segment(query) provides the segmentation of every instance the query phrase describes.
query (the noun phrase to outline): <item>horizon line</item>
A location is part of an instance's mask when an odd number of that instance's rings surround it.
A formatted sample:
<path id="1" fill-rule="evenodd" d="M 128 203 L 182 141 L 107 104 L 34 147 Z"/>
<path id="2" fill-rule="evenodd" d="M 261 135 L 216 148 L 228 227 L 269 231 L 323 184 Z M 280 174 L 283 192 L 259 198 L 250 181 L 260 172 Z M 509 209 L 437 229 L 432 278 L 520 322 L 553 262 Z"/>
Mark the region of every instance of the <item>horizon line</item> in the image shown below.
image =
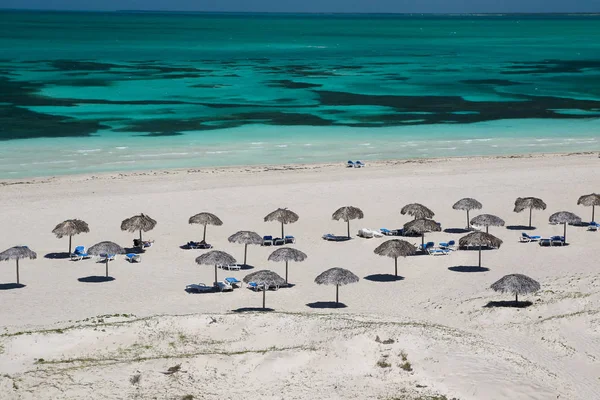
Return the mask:
<path id="1" fill-rule="evenodd" d="M 309 11 L 299 12 L 287 11 L 283 12 L 275 11 L 207 11 L 173 10 L 138 10 L 134 9 L 98 10 L 39 9 L 29 8 L 0 8 L 0 12 L 25 12 L 74 13 L 98 13 L 133 14 L 138 13 L 142 14 L 146 13 L 161 14 L 242 14 L 255 15 L 259 14 L 276 15 L 391 15 L 414 16 L 422 15 L 433 16 L 487 16 L 542 15 L 584 15 L 591 16 L 595 15 L 600 16 L 600 11 L 590 12 L 581 11 L 565 12 L 455 12 L 451 13 L 437 12 L 348 12 L 338 11 L 334 12 L 318 11 L 311 12 Z"/>

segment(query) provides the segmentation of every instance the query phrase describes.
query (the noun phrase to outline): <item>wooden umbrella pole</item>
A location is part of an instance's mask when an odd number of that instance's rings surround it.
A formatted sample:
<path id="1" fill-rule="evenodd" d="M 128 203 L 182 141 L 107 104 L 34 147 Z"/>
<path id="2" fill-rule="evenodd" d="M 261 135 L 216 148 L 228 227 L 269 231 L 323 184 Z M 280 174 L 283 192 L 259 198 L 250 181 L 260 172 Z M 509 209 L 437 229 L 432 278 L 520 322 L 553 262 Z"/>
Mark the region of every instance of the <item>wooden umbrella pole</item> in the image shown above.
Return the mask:
<path id="1" fill-rule="evenodd" d="M 141 243 L 143 240 L 142 234 L 142 230 L 140 228 L 139 233 L 139 239 Z"/>
<path id="2" fill-rule="evenodd" d="M 284 262 L 286 263 L 285 266 L 286 264 L 285 281 L 287 285 L 288 283 L 288 261 Z"/>
<path id="3" fill-rule="evenodd" d="M 16 270 L 17 284 L 20 284 L 19 271 L 19 260 L 17 257 L 16 262 Z"/>
<path id="4" fill-rule="evenodd" d="M 215 277 L 214 286 L 217 287 L 217 266 L 215 263 Z"/>
<path id="5" fill-rule="evenodd" d="M 205 242 L 206 234 L 206 229 L 207 225 L 205 224 L 204 223 L 203 236 L 203 242 Z"/>
<path id="6" fill-rule="evenodd" d="M 108 255 L 106 255 L 105 271 L 105 275 L 106 277 L 110 276 L 108 274 L 108 266 L 109 260 Z"/>
<path id="7" fill-rule="evenodd" d="M 397 271 L 397 257 L 394 258 L 395 262 L 395 274 L 396 278 L 398 276 Z"/>
<path id="8" fill-rule="evenodd" d="M 244 257 L 244 265 L 247 265 L 247 261 L 246 263 L 247 257 L 247 246 L 249 245 L 245 244 Z"/>
<path id="9" fill-rule="evenodd" d="M 285 239 L 284 232 L 284 224 L 282 221 L 281 226 L 281 238 L 284 239 Z"/>
<path id="10" fill-rule="evenodd" d="M 479 267 L 481 267 L 481 245 L 479 245 Z"/>
<path id="11" fill-rule="evenodd" d="M 531 229 L 532 223 L 532 207 L 530 207 L 529 220 L 529 226 Z"/>
<path id="12" fill-rule="evenodd" d="M 72 252 L 72 235 L 69 235 L 69 256 Z"/>
<path id="13" fill-rule="evenodd" d="M 267 308 L 266 307 L 266 285 L 263 285 L 263 309 Z"/>

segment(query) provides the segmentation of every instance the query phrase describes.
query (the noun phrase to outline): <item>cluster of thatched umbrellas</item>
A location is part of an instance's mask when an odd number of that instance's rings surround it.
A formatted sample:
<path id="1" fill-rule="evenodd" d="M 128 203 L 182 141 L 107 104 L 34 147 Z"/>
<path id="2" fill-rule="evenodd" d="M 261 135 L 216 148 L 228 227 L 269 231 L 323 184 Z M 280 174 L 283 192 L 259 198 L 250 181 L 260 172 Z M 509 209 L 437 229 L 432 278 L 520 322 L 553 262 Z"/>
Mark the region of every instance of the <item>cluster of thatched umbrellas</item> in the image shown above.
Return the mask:
<path id="1" fill-rule="evenodd" d="M 482 214 L 470 219 L 470 211 L 482 209 L 482 204 L 474 198 L 464 198 L 454 204 L 453 209 L 466 211 L 467 223 L 467 230 L 471 230 L 472 225 L 486 227 L 486 232 L 471 232 L 459 240 L 459 247 L 477 247 L 479 251 L 479 266 L 481 267 L 481 247 L 499 248 L 503 241 L 489 233 L 489 226 L 505 226 L 504 220 L 491 214 Z M 288 283 L 288 262 L 303 262 L 307 257 L 305 253 L 293 248 L 279 248 L 268 257 L 268 261 L 285 262 L 286 268 L 285 279 L 271 271 L 257 271 L 245 277 L 244 281 L 265 285 L 280 286 Z M 413 220 L 406 223 L 403 228 L 403 233 L 421 235 L 423 246 L 425 241 L 425 233 L 442 231 L 440 224 L 433 220 L 434 212 L 422 204 L 412 203 L 401 208 L 401 214 L 412 216 Z M 394 259 L 395 275 L 397 276 L 398 258 L 415 254 L 419 250 L 412 244 L 404 240 L 394 239 L 383 243 L 374 250 L 376 254 Z M 493 290 L 508 291 L 518 295 L 539 289 L 538 283 L 522 275 L 509 275 L 492 285 Z M 339 286 L 358 281 L 358 277 L 347 270 L 334 267 L 315 278 L 315 283 L 336 285 L 336 303 L 338 300 L 338 292 Z M 69 236 L 69 254 L 72 254 L 72 236 L 89 232 L 88 223 L 78 219 L 71 219 L 58 224 L 52 231 L 58 239 Z M 143 233 L 153 229 L 158 222 L 143 213 L 121 221 L 121 230 L 131 232 L 139 232 L 139 242 L 143 240 Z M 17 246 L 0 253 L 0 261 L 16 260 L 17 284 L 20 284 L 19 271 L 19 260 L 36 258 L 37 254 L 26 246 Z M 226 265 L 233 264 L 237 261 L 229 254 L 219 251 L 211 251 L 196 258 L 198 264 L 215 266 L 215 282 L 217 282 L 217 265 Z M 229 243 L 244 244 L 244 265 L 247 261 L 247 245 L 263 245 L 263 238 L 255 232 L 247 231 L 240 231 L 228 237 Z M 281 224 L 281 237 L 285 238 L 284 226 L 298 221 L 299 215 L 285 208 L 279 208 L 263 218 L 265 222 L 275 221 Z M 529 209 L 529 227 L 531 227 L 533 210 L 545 210 L 547 206 L 543 200 L 535 197 L 516 198 L 514 211 L 518 213 Z M 333 212 L 332 219 L 347 222 L 347 236 L 350 237 L 350 221 L 364 218 L 363 210 L 352 206 L 344 206 Z M 87 255 L 98 256 L 125 254 L 126 250 L 114 242 L 104 241 L 91 246 L 87 251 Z M 203 212 L 189 218 L 189 223 L 202 225 L 204 229 L 202 242 L 206 242 L 206 230 L 208 225 L 220 226 L 224 223 L 214 214 Z M 566 224 L 581 224 L 581 218 L 567 210 L 551 214 L 549 223 L 564 225 L 564 240 L 566 241 Z M 592 223 L 595 217 L 595 206 L 600 206 L 600 195 L 594 193 L 579 197 L 577 204 L 592 207 Z M 107 278 L 110 258 L 105 256 Z"/>

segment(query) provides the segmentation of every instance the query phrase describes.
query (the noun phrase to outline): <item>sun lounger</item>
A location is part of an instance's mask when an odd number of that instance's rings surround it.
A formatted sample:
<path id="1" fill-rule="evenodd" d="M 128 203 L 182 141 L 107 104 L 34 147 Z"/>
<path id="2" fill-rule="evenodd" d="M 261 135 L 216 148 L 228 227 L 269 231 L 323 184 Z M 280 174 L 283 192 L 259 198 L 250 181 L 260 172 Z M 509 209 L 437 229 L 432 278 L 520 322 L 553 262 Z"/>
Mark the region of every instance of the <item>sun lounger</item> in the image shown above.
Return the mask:
<path id="1" fill-rule="evenodd" d="M 537 236 L 528 235 L 527 233 L 523 232 L 520 238 L 520 241 L 525 243 L 538 241 L 542 239 L 541 236 Z"/>
<path id="2" fill-rule="evenodd" d="M 90 257 L 85 251 L 85 247 L 83 246 L 76 246 L 74 251 L 70 255 L 71 260 L 74 261 L 79 261 L 86 258 L 90 258 Z"/>
<path id="3" fill-rule="evenodd" d="M 294 236 L 288 235 L 286 235 L 284 239 L 286 244 L 295 244 L 296 240 Z"/>
<path id="4" fill-rule="evenodd" d="M 592 221 L 589 225 L 587 229 L 589 231 L 598 231 L 598 228 L 600 228 L 600 224 L 597 223 Z"/>
<path id="5" fill-rule="evenodd" d="M 360 168 L 365 167 L 365 164 L 359 160 L 355 162 L 355 167 Z"/>
<path id="6" fill-rule="evenodd" d="M 133 241 L 134 247 L 144 248 L 148 248 L 152 246 L 154 242 L 154 240 L 149 240 L 141 241 L 138 239 L 134 239 Z"/>
<path id="7" fill-rule="evenodd" d="M 455 250 L 456 242 L 453 240 L 451 240 L 447 242 L 443 242 L 439 243 L 439 247 L 444 250 Z"/>
<path id="8" fill-rule="evenodd" d="M 438 249 L 429 247 L 428 249 L 427 247 L 427 253 L 430 255 L 447 255 L 449 254 L 449 250 L 443 249 Z"/>
<path id="9" fill-rule="evenodd" d="M 274 238 L 273 241 L 273 245 L 276 246 L 284 245 L 285 243 L 285 239 L 283 238 Z"/>
<path id="10" fill-rule="evenodd" d="M 562 246 L 566 244 L 563 236 L 553 236 L 549 238 L 544 238 L 539 240 L 539 245 L 542 246 Z"/>
<path id="11" fill-rule="evenodd" d="M 247 285 L 247 287 L 255 291 L 265 290 L 265 286 L 262 284 L 260 284 L 260 285 L 255 282 L 249 282 Z"/>
<path id="12" fill-rule="evenodd" d="M 351 168 L 355 167 L 355 163 L 353 161 L 349 160 L 347 163 L 347 167 L 350 168 Z"/>
<path id="13" fill-rule="evenodd" d="M 233 286 L 226 282 L 222 281 L 217 281 L 219 282 L 215 282 L 215 286 L 220 292 L 233 291 Z"/>
<path id="14" fill-rule="evenodd" d="M 263 239 L 263 246 L 269 246 L 273 245 L 273 237 L 271 236 L 264 236 Z"/>
<path id="15" fill-rule="evenodd" d="M 217 265 L 218 268 L 224 269 L 232 271 L 240 271 L 241 268 L 240 265 L 236 264 L 224 264 L 222 265 Z"/>
<path id="16" fill-rule="evenodd" d="M 229 278 L 225 278 L 225 282 L 235 288 L 236 287 L 240 288 L 242 283 L 242 282 L 237 279 L 233 277 L 227 277 Z"/>
<path id="17" fill-rule="evenodd" d="M 392 231 L 391 231 L 388 229 L 384 228 L 380 228 L 380 232 L 384 235 L 388 236 L 392 236 L 393 235 Z"/>
<path id="18" fill-rule="evenodd" d="M 199 242 L 191 241 L 187 243 L 186 246 L 189 249 L 210 249 L 214 246 L 203 241 Z"/>
<path id="19" fill-rule="evenodd" d="M 125 255 L 127 260 L 131 263 L 136 263 L 141 262 L 141 254 L 129 253 Z"/>
<path id="20" fill-rule="evenodd" d="M 115 255 L 113 254 L 101 254 L 100 257 L 100 261 L 103 262 L 110 261 L 114 261 L 115 257 Z"/>
<path id="21" fill-rule="evenodd" d="M 341 242 L 350 240 L 352 238 L 350 238 L 346 236 L 338 236 L 331 234 L 326 234 L 322 236 L 323 239 L 329 241 Z"/>

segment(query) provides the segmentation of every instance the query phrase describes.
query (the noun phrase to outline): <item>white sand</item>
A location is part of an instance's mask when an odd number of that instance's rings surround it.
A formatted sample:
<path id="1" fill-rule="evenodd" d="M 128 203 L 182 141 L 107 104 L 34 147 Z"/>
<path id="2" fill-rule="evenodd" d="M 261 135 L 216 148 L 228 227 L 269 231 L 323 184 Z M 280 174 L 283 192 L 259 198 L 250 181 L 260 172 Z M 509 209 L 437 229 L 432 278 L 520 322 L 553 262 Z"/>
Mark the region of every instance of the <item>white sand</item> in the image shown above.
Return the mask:
<path id="1" fill-rule="evenodd" d="M 0 339 L 0 399 L 152 398 L 169 399 L 191 394 L 197 399 L 251 397 L 280 399 L 323 398 L 428 399 L 435 394 L 464 399 L 600 399 L 600 233 L 587 232 L 585 228 L 568 227 L 569 247 L 551 249 L 517 242 L 521 231 L 491 227 L 490 232 L 505 241 L 500 250 L 483 252 L 484 272 L 454 272 L 448 267 L 477 265 L 477 252 L 457 251 L 448 256 L 417 256 L 399 260 L 399 273 L 406 279 L 395 282 L 362 281 L 339 290 L 347 309 L 312 309 L 306 304 L 334 300 L 335 288 L 313 284 L 315 276 L 334 265 L 349 269 L 360 277 L 393 273 L 393 260 L 374 255 L 373 249 L 385 239 L 356 239 L 342 244 L 322 241 L 322 233 L 345 234 L 345 223 L 330 220 L 333 212 L 343 204 L 362 208 L 366 219 L 350 224 L 354 233 L 361 227 L 397 229 L 409 219 L 398 212 L 407 203 L 420 202 L 432 208 L 444 228 L 464 228 L 466 213 L 452 210 L 451 205 L 462 197 L 475 197 L 485 205 L 481 212 L 499 215 L 510 225 L 526 224 L 528 215 L 511 212 L 517 196 L 534 196 L 544 198 L 549 209 L 534 212 L 535 235 L 562 234 L 562 226 L 548 225 L 548 216 L 557 211 L 573 211 L 588 222 L 592 210 L 576 205 L 578 196 L 600 190 L 596 153 L 526 157 L 482 158 L 377 163 L 362 169 L 347 169 L 339 165 L 237 168 L 67 177 L 0 183 L 0 250 L 25 243 L 38 253 L 38 260 L 21 261 L 22 289 L 0 290 L 0 325 L 5 330 Z M 223 227 L 208 227 L 208 242 L 242 260 L 244 246 L 228 244 L 227 237 L 240 229 L 278 236 L 280 225 L 262 222 L 265 215 L 278 207 L 287 207 L 300 214 L 300 221 L 285 228 L 298 239 L 295 246 L 310 256 L 304 263 L 290 264 L 290 280 L 297 286 L 267 293 L 267 305 L 278 313 L 230 313 L 233 309 L 261 306 L 261 295 L 242 288 L 233 293 L 194 295 L 184 293 L 186 283 L 213 282 L 214 269 L 193 263 L 202 250 L 182 250 L 178 247 L 189 240 L 201 240 L 202 228 L 186 224 L 189 216 L 205 210 L 221 216 Z M 159 221 L 155 230 L 145 235 L 157 241 L 138 264 L 129 264 L 120 257 L 109 266 L 115 282 L 81 283 L 77 278 L 104 274 L 104 266 L 91 260 L 78 262 L 43 258 L 46 253 L 66 251 L 67 239 L 57 240 L 50 231 L 66 218 L 82 218 L 90 224 L 91 233 L 74 238 L 74 244 L 90 245 L 108 239 L 129 247 L 134 235 L 119 230 L 121 220 L 142 211 Z M 541 282 L 542 292 L 522 298 L 535 304 L 525 309 L 484 307 L 488 302 L 513 299 L 489 290 L 489 285 L 508 273 L 523 273 Z M 248 264 L 284 274 L 284 265 L 265 261 L 274 248 L 249 246 Z M 0 284 L 14 282 L 14 262 L 0 264 Z M 458 240 L 462 235 L 441 232 L 425 236 L 428 241 Z M 241 280 L 249 271 L 233 272 L 219 271 L 219 277 L 234 276 Z M 135 314 L 125 318 L 87 318 L 118 313 Z M 179 363 L 182 370 L 170 376 L 160 373 Z M 402 370 L 404 351 L 413 371 Z M 390 344 L 377 343 L 375 337 L 395 340 Z M 129 380 L 138 373 L 141 377 L 137 384 Z"/>

